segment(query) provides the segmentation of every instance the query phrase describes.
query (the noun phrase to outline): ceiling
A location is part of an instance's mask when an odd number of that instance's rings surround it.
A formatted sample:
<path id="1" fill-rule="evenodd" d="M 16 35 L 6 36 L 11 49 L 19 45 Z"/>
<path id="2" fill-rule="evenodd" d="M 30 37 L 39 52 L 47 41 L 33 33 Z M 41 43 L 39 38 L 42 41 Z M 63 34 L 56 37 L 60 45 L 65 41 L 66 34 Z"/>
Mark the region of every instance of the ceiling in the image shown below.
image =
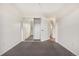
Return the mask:
<path id="1" fill-rule="evenodd" d="M 75 3 L 71 4 L 73 3 L 67 4 L 69 3 L 17 3 L 13 5 L 21 12 L 24 17 L 28 16 L 26 17 L 31 16 L 29 17 L 33 16 L 37 17 L 42 16 L 49 17 L 53 17 L 54 16 L 58 18 L 61 18 L 72 13 L 73 12 L 79 9 L 79 4 Z"/>

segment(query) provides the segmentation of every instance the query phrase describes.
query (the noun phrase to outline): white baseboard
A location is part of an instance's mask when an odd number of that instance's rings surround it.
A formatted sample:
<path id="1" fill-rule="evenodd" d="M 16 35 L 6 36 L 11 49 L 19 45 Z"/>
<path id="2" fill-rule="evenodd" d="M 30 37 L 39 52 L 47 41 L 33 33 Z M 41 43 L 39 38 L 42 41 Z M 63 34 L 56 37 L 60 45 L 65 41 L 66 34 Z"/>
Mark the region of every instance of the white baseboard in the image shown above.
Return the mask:
<path id="1" fill-rule="evenodd" d="M 14 47 L 22 41 L 18 41 L 18 42 L 7 49 L 1 53 L 0 52 L 0 57 L 2 55 Z"/>

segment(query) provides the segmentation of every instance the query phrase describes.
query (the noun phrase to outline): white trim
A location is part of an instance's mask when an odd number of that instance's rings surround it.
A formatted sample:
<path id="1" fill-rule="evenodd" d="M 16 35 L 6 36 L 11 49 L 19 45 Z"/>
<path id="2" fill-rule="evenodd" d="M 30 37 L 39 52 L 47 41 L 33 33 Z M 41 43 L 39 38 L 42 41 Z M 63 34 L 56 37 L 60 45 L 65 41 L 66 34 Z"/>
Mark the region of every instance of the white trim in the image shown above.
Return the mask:
<path id="1" fill-rule="evenodd" d="M 2 55 L 14 47 L 22 41 L 19 40 L 18 42 L 7 49 L 1 53 L 0 54 L 1 55 Z"/>

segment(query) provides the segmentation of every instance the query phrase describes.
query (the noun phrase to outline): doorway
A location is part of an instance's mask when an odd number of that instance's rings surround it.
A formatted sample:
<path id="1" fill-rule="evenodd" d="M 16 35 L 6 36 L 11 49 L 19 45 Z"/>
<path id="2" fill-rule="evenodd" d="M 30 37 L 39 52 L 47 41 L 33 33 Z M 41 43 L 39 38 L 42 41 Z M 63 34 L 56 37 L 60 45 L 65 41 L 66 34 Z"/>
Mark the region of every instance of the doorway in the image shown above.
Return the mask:
<path id="1" fill-rule="evenodd" d="M 34 18 L 33 29 L 33 40 L 36 41 L 40 41 L 41 39 L 41 18 Z"/>

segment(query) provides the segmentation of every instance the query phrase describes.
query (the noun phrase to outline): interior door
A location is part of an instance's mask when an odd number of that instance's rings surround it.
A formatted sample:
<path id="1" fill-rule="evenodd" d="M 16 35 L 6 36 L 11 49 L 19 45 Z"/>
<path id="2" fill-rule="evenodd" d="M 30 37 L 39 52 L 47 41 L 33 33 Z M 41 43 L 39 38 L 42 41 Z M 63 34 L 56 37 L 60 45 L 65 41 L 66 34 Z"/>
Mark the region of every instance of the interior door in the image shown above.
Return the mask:
<path id="1" fill-rule="evenodd" d="M 43 41 L 48 40 L 49 36 L 48 27 L 48 21 L 44 18 L 42 18 L 41 23 L 41 41 Z"/>

